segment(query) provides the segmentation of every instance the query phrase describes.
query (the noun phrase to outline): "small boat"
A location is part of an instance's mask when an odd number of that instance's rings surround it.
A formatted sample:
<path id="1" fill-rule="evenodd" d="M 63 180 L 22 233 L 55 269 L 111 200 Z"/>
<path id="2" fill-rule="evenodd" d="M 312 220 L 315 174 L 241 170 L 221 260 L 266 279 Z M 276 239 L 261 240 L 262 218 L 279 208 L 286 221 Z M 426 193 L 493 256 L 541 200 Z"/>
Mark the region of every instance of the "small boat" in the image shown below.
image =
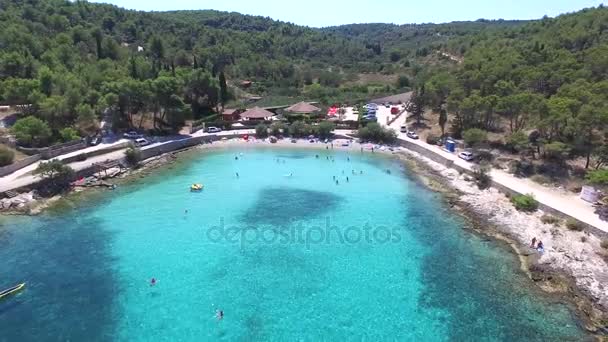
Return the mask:
<path id="1" fill-rule="evenodd" d="M 197 184 L 192 184 L 190 188 L 191 191 L 199 191 L 203 190 L 203 186 L 204 187 L 202 184 L 196 183 Z"/>
<path id="2" fill-rule="evenodd" d="M 25 287 L 25 283 L 21 283 L 10 288 L 4 290 L 0 292 L 0 299 L 4 297 L 8 296 L 15 293 L 19 291 Z"/>

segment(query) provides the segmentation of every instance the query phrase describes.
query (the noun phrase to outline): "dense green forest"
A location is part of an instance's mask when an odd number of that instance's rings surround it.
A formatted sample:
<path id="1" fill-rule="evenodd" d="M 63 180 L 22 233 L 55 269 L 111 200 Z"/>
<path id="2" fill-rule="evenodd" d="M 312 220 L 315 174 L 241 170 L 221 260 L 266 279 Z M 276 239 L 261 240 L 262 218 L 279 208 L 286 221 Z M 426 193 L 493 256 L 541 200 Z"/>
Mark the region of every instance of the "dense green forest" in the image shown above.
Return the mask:
<path id="1" fill-rule="evenodd" d="M 608 122 L 608 9 L 601 7 L 553 18 L 545 18 L 512 28 L 484 31 L 474 35 L 461 37 L 446 44 L 454 50 L 465 51 L 463 65 L 455 70 L 432 69 L 423 79 L 419 79 L 416 94 L 417 102 L 439 114 L 444 110 L 453 116 L 451 131 L 457 136 L 469 129 L 480 129 L 486 131 L 505 131 L 508 135 L 507 140 L 516 149 L 542 152 L 543 156 L 559 161 L 569 157 L 583 156 L 588 168 L 592 157 L 596 153 L 598 164 L 606 161 L 606 126 Z"/>
<path id="2" fill-rule="evenodd" d="M 365 24 L 313 29 L 260 17 L 213 11 L 139 12 L 84 1 L 44 0 L 0 1 L 0 104 L 23 105 L 24 114 L 33 116 L 17 127 L 26 127 L 18 138 L 25 145 L 44 145 L 55 141 L 68 140 L 96 132 L 101 115 L 112 115 L 117 128 L 129 128 L 140 113 L 152 113 L 155 130 L 170 131 L 179 128 L 186 118 L 205 118 L 237 97 L 235 85 L 242 80 L 253 80 L 255 85 L 247 92 L 261 95 L 311 99 L 327 103 L 373 97 L 382 92 L 393 92 L 415 88 L 413 107 L 415 116 L 438 115 L 447 133 L 457 137 L 471 129 L 504 133 L 513 149 L 557 158 L 582 156 L 599 165 L 606 159 L 605 132 L 608 89 L 608 10 L 602 6 L 556 17 L 524 22 L 503 20 L 414 25 Z M 359 76 L 368 73 L 398 77 L 394 84 L 361 84 L 356 82 Z"/>

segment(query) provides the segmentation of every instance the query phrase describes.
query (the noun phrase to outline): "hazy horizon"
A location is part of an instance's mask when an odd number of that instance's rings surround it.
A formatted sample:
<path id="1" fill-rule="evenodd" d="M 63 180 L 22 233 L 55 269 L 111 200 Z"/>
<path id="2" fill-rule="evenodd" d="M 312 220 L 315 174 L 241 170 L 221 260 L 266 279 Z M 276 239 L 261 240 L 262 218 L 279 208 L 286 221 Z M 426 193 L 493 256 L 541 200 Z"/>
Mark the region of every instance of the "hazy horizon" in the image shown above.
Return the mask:
<path id="1" fill-rule="evenodd" d="M 603 3 L 596 0 L 578 0 L 574 1 L 562 0 L 540 0 L 536 1 L 522 0 L 514 0 L 508 3 L 496 1 L 469 0 L 465 6 L 462 3 L 444 0 L 429 0 L 422 2 L 390 0 L 380 0 L 376 2 L 367 2 L 353 3 L 342 0 L 334 1 L 310 0 L 306 2 L 292 3 L 287 6 L 279 0 L 269 0 L 261 2 L 253 2 L 242 0 L 233 0 L 222 3 L 206 1 L 184 0 L 177 0 L 170 2 L 155 0 L 92 0 L 91 2 L 112 4 L 129 9 L 148 11 L 194 10 L 218 10 L 267 17 L 277 20 L 313 27 L 322 27 L 352 24 L 379 23 L 398 24 L 444 23 L 458 21 L 474 21 L 479 19 L 496 20 L 530 20 L 539 19 L 546 15 L 552 17 L 590 7 L 595 7 Z"/>

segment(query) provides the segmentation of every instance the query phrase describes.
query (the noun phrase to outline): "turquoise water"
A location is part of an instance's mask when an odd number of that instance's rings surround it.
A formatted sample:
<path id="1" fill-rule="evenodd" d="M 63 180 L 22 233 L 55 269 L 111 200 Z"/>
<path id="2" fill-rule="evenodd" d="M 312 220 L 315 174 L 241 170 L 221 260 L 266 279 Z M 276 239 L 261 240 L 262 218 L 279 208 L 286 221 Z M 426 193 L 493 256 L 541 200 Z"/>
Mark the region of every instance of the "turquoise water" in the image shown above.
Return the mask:
<path id="1" fill-rule="evenodd" d="M 327 340 L 406 340 L 429 341 L 464 340 L 579 340 L 587 338 L 566 306 L 544 296 L 519 272 L 517 260 L 503 247 L 467 232 L 465 223 L 443 206 L 439 197 L 408 178 L 407 173 L 396 161 L 366 154 L 326 151 L 270 150 L 230 150 L 196 155 L 154 175 L 82 203 L 77 209 L 30 218 L 24 217 L 4 219 L 0 233 L 0 288 L 24 280 L 29 284 L 24 292 L 0 302 L 0 341 L 86 341 Z M 205 183 L 204 192 L 188 192 L 189 183 Z M 225 311 L 221 322 L 214 317 L 217 309 Z M 155 287 L 148 284 L 153 277 L 157 279 Z"/>

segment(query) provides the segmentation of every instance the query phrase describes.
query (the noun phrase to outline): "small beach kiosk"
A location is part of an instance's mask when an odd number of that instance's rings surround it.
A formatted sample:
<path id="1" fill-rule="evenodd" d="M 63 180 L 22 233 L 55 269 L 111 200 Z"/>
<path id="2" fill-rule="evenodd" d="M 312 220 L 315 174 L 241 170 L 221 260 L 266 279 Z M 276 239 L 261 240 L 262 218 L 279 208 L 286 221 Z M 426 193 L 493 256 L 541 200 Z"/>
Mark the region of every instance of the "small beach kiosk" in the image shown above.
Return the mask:
<path id="1" fill-rule="evenodd" d="M 275 115 L 274 113 L 262 108 L 256 106 L 256 107 L 251 108 L 240 114 L 241 119 L 244 121 L 265 121 L 273 119 L 271 118 Z"/>
<path id="2" fill-rule="evenodd" d="M 305 102 L 300 102 L 298 103 L 286 108 L 285 111 L 290 113 L 297 114 L 311 114 L 322 111 L 321 110 L 321 109 L 309 103 Z"/>

